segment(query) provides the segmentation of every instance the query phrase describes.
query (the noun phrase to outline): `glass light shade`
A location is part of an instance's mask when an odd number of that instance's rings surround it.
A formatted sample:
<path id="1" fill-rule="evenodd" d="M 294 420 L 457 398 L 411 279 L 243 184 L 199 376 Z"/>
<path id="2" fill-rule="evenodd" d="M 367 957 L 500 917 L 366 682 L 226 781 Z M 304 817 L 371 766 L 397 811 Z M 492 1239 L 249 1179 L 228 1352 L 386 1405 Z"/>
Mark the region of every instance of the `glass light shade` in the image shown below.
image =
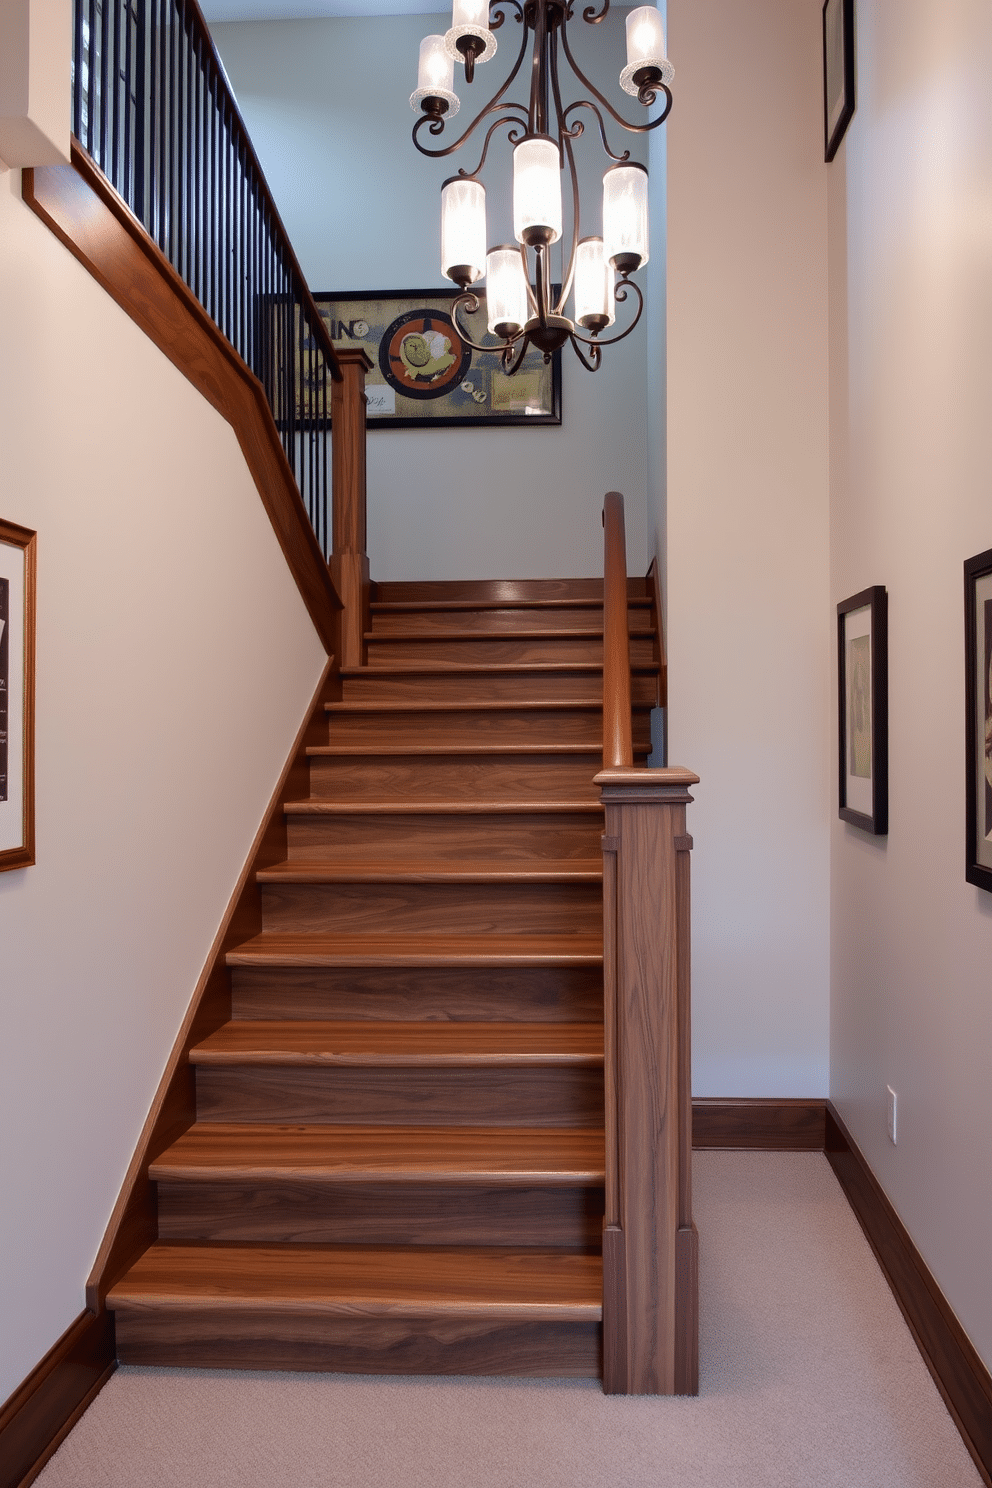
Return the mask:
<path id="1" fill-rule="evenodd" d="M 520 250 L 514 245 L 499 245 L 489 251 L 486 261 L 488 324 L 490 333 L 501 336 L 512 336 L 523 327 L 529 316 L 528 292 Z"/>
<path id="2" fill-rule="evenodd" d="M 558 241 L 562 233 L 561 161 L 557 143 L 548 136 L 536 136 L 522 140 L 515 148 L 513 156 L 513 210 L 514 234 L 518 242 L 533 246 L 539 243 L 552 243 Z"/>
<path id="3" fill-rule="evenodd" d="M 424 38 L 420 45 L 417 88 L 410 97 L 410 106 L 416 112 L 420 112 L 423 100 L 438 98 L 447 103 L 447 116 L 451 117 L 459 111 L 460 103 L 453 89 L 453 74 L 454 64 L 446 49 L 444 36 L 433 35 Z"/>
<path id="4" fill-rule="evenodd" d="M 613 166 L 603 176 L 603 233 L 605 258 L 620 272 L 630 273 L 648 262 L 648 176 L 645 168 L 637 163 Z"/>
<path id="5" fill-rule="evenodd" d="M 479 280 L 485 271 L 486 255 L 486 191 L 480 182 L 456 177 L 448 180 L 443 184 L 441 198 L 441 266 L 443 275 L 463 285 Z"/>
<path id="6" fill-rule="evenodd" d="M 493 56 L 497 47 L 497 41 L 489 26 L 489 0 L 453 0 L 452 23 L 444 39 L 446 50 L 454 61 L 464 61 L 464 54 L 458 50 L 457 43 L 463 37 L 476 38 L 485 45 L 475 58 L 476 63 L 485 62 Z"/>
<path id="7" fill-rule="evenodd" d="M 577 246 L 573 287 L 575 322 L 589 329 L 601 329 L 615 322 L 615 304 L 613 292 L 615 280 L 614 270 L 606 263 L 603 240 L 597 236 L 581 239 Z"/>
<path id="8" fill-rule="evenodd" d="M 634 79 L 634 75 L 648 69 L 655 69 L 659 75 L 658 81 L 669 85 L 674 77 L 674 69 L 667 58 L 662 16 L 654 6 L 642 6 L 628 12 L 626 19 L 627 64 L 620 76 L 621 86 L 630 94 L 637 96 L 639 85 Z"/>

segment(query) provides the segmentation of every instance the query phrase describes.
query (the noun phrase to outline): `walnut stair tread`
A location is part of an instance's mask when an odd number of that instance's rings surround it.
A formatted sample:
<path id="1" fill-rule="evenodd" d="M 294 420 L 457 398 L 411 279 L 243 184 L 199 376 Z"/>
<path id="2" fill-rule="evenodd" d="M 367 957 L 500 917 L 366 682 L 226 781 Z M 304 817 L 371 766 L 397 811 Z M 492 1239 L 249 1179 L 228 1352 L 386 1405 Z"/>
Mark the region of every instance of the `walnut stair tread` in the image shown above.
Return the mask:
<path id="1" fill-rule="evenodd" d="M 231 1020 L 190 1050 L 191 1064 L 256 1064 L 279 1065 L 312 1064 L 385 1067 L 455 1067 L 603 1065 L 603 1028 L 597 1024 L 438 1023 Z"/>

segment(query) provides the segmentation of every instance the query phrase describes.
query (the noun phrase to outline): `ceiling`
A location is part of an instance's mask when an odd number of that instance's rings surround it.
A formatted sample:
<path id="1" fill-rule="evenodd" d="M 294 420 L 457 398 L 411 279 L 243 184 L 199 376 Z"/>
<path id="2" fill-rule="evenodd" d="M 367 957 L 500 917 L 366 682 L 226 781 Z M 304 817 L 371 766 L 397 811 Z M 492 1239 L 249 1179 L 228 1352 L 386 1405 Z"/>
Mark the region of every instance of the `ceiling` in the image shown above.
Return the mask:
<path id="1" fill-rule="evenodd" d="M 208 22 L 255 20 L 281 20 L 339 16 L 360 16 L 441 13 L 450 11 L 450 0 L 201 0 L 201 9 Z"/>

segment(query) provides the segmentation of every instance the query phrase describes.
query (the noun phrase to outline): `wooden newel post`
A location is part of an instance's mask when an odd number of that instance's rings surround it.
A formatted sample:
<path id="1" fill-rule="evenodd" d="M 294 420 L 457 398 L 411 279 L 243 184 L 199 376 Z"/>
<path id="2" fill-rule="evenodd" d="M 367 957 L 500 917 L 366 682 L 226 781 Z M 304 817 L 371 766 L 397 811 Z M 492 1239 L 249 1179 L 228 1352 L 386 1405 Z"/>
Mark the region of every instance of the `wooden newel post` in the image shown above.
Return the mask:
<path id="1" fill-rule="evenodd" d="M 368 627 L 369 585 L 366 526 L 366 415 L 365 376 L 373 365 L 365 350 L 359 347 L 337 350 L 343 380 L 332 382 L 332 554 L 329 568 L 343 608 L 341 620 L 341 665 L 356 666 L 364 663 L 364 637 Z"/>
<path id="2" fill-rule="evenodd" d="M 685 808 L 698 777 L 687 769 L 606 769 L 596 776 L 605 808 L 604 865 L 604 979 L 606 1126 L 606 1202 L 603 1243 L 604 1390 L 610 1394 L 694 1394 L 698 1392 L 698 1261 L 691 1200 L 691 1108 L 689 930 L 689 849 Z"/>

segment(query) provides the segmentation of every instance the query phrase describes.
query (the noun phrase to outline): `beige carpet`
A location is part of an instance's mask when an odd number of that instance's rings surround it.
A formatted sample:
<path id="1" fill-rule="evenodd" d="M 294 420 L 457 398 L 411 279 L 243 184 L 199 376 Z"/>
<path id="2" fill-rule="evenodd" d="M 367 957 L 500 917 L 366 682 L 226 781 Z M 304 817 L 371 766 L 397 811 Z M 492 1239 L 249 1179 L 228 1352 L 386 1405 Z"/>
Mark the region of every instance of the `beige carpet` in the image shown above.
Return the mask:
<path id="1" fill-rule="evenodd" d="M 695 1155 L 695 1213 L 701 1236 L 701 1391 L 699 1399 L 604 1398 L 596 1383 L 207 1372 L 124 1368 L 118 1371 L 36 1482 L 40 1488 L 398 1488 L 698 1488 L 971 1488 L 981 1483 L 827 1163 L 821 1155 L 705 1153 Z"/>

